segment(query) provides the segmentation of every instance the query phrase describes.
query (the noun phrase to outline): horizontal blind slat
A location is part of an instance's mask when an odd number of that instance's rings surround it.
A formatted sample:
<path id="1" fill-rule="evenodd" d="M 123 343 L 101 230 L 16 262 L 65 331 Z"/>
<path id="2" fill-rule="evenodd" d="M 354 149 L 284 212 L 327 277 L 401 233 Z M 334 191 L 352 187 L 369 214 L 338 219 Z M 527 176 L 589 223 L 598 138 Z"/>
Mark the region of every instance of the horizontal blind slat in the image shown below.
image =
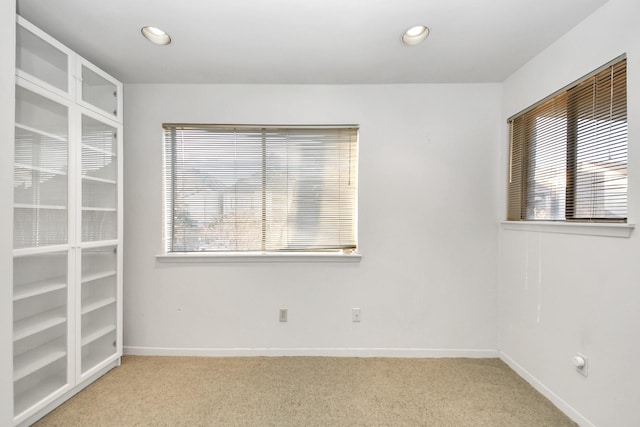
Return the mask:
<path id="1" fill-rule="evenodd" d="M 625 220 L 626 216 L 627 165 L 626 60 L 622 59 L 584 79 L 573 86 L 509 119 L 510 133 L 510 161 L 507 218 L 511 220 L 526 219 L 534 220 L 538 219 Z"/>
<path id="2" fill-rule="evenodd" d="M 168 251 L 203 251 L 317 250 L 356 248 L 355 229 L 357 161 L 357 129 L 352 127 L 288 129 L 207 126 L 165 125 L 165 228 L 174 231 L 166 235 Z"/>

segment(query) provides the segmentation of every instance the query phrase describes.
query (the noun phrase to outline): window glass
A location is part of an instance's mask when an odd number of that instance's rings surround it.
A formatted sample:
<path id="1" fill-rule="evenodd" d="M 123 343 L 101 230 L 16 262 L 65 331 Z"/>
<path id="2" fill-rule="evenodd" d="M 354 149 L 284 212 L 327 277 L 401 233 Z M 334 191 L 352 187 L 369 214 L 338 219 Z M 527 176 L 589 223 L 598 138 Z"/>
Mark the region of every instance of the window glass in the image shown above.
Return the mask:
<path id="1" fill-rule="evenodd" d="M 510 119 L 510 160 L 507 220 L 612 221 L 625 222 L 627 217 L 627 122 L 626 99 L 626 59 L 619 59 L 603 67 L 572 85 Z"/>
<path id="2" fill-rule="evenodd" d="M 357 127 L 317 128 L 224 127 L 211 125 L 177 125 L 165 124 L 164 129 L 165 161 L 165 246 L 166 252 L 308 251 L 356 250 L 357 142 Z"/>

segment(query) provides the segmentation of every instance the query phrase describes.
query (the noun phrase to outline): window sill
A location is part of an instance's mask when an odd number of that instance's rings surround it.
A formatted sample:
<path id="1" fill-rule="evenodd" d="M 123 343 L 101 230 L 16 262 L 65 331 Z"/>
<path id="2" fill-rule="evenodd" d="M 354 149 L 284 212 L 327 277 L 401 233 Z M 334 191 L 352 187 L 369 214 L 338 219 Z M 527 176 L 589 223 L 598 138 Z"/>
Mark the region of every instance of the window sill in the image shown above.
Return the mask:
<path id="1" fill-rule="evenodd" d="M 343 263 L 356 262 L 360 262 L 362 256 L 358 253 L 345 254 L 341 253 L 333 253 L 311 252 L 290 253 L 242 252 L 219 253 L 203 252 L 185 252 L 183 253 L 173 253 L 156 255 L 156 261 L 163 263 L 243 263 L 255 262 L 259 263 L 266 262 L 309 262 L 313 263 L 320 262 Z"/>
<path id="2" fill-rule="evenodd" d="M 634 228 L 634 224 L 608 223 L 574 223 L 547 221 L 502 221 L 501 225 L 503 229 L 507 230 L 540 232 L 547 233 L 573 234 L 580 235 L 601 236 L 612 237 L 629 238 Z"/>

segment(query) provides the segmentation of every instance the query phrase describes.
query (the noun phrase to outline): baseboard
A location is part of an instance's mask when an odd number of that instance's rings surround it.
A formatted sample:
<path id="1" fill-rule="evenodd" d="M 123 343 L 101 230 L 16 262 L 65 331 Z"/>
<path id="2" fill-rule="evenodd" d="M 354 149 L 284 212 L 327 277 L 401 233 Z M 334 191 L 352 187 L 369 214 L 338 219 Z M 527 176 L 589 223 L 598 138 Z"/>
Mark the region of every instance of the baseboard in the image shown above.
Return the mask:
<path id="1" fill-rule="evenodd" d="M 418 348 L 172 348 L 125 346 L 123 350 L 125 355 L 185 356 L 227 357 L 288 356 L 312 356 L 335 357 L 384 357 L 407 358 L 499 358 L 498 351 L 491 349 L 440 349 Z"/>
<path id="2" fill-rule="evenodd" d="M 523 378 L 539 392 L 553 403 L 557 407 L 570 418 L 582 427 L 596 427 L 595 425 L 582 415 L 574 408 L 566 402 L 516 362 L 507 355 L 501 351 L 498 350 L 499 358 Z"/>

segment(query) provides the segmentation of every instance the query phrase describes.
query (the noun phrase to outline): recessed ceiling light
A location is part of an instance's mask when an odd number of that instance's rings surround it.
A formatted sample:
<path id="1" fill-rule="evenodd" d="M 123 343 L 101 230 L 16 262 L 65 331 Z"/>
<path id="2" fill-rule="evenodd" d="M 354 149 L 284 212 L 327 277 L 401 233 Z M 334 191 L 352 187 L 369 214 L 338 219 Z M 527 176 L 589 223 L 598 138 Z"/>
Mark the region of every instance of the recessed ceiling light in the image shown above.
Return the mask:
<path id="1" fill-rule="evenodd" d="M 408 46 L 413 46 L 418 44 L 425 40 L 429 34 L 430 31 L 429 28 L 423 25 L 419 25 L 410 28 L 406 30 L 402 36 L 402 43 Z"/>
<path id="2" fill-rule="evenodd" d="M 159 45 L 167 45 L 171 43 L 171 39 L 169 35 L 163 31 L 156 27 L 150 26 L 146 26 L 141 29 L 143 36 L 153 43 Z"/>

